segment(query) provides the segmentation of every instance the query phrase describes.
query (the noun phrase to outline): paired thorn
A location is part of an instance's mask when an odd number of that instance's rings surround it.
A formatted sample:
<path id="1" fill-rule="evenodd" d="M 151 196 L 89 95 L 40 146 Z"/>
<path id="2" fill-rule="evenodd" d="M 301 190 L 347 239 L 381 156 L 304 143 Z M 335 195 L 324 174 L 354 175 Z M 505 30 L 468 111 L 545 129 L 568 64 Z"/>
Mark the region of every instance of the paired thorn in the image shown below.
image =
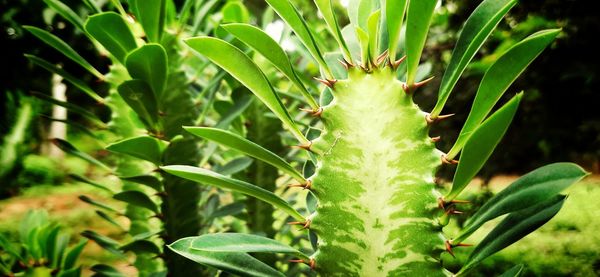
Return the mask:
<path id="1" fill-rule="evenodd" d="M 312 181 L 310 180 L 306 180 L 308 181 L 304 184 L 296 184 L 288 185 L 288 187 L 300 187 L 304 189 L 308 189 L 310 190 L 312 185 Z"/>
<path id="2" fill-rule="evenodd" d="M 432 137 L 430 138 L 432 142 L 433 142 L 435 143 L 440 141 L 441 140 L 441 136 L 435 136 L 437 137 Z"/>
<path id="3" fill-rule="evenodd" d="M 310 219 L 305 219 L 307 220 L 303 222 L 297 221 L 289 222 L 286 224 L 291 225 L 301 225 L 303 226 L 302 229 L 310 229 L 311 221 Z"/>
<path id="4" fill-rule="evenodd" d="M 312 152 L 311 148 L 312 144 L 312 141 L 309 141 L 308 143 L 300 145 L 293 146 L 293 147 L 302 149 L 308 151 Z"/>
<path id="5" fill-rule="evenodd" d="M 391 67 L 395 70 L 396 70 L 401 63 L 405 61 L 407 56 L 405 55 L 399 59 L 395 61 L 393 61 L 389 60 L 389 63 Z"/>
<path id="6" fill-rule="evenodd" d="M 472 201 L 464 200 L 456 200 L 445 201 L 443 197 L 439 197 L 437 200 L 438 204 L 438 207 L 445 210 L 447 205 L 458 204 L 470 204 L 471 202 Z M 459 213 L 461 213 L 460 211 Z"/>
<path id="7" fill-rule="evenodd" d="M 289 262 L 294 263 L 303 263 L 309 265 L 311 270 L 314 270 L 316 263 L 314 259 L 312 258 L 308 260 L 310 261 L 306 261 L 302 259 L 297 259 L 289 260 Z"/>
<path id="8" fill-rule="evenodd" d="M 441 155 L 441 159 L 442 163 L 447 164 L 458 164 L 459 162 L 458 160 L 452 159 L 448 159 L 446 154 L 442 154 L 444 155 Z"/>
<path id="9" fill-rule="evenodd" d="M 419 82 L 417 82 L 409 86 L 408 84 L 404 83 L 402 85 L 402 89 L 407 93 L 411 93 L 417 89 L 418 88 L 428 83 L 436 77 L 434 76 Z"/>
<path id="10" fill-rule="evenodd" d="M 318 107 L 315 111 L 315 109 L 310 109 L 302 108 L 299 110 L 306 112 L 310 114 L 314 117 L 320 117 L 323 111 L 323 109 L 322 107 Z"/>
<path id="11" fill-rule="evenodd" d="M 322 79 L 315 77 L 314 78 L 314 79 L 325 85 L 330 88 L 333 89 L 334 86 L 337 81 L 336 79 L 330 79 L 332 80 L 326 79 Z"/>
<path id="12" fill-rule="evenodd" d="M 353 64 L 349 62 L 344 59 L 340 59 L 338 60 L 346 70 L 348 70 L 353 67 L 355 66 Z"/>
<path id="13" fill-rule="evenodd" d="M 376 64 L 374 65 L 378 67 L 379 65 L 383 63 L 388 56 L 388 51 L 387 49 L 377 57 L 375 61 Z"/>
<path id="14" fill-rule="evenodd" d="M 452 249 L 455 247 L 465 247 L 474 246 L 471 244 L 465 244 L 463 243 L 453 244 L 451 240 L 446 240 L 445 243 L 445 247 L 447 252 L 455 258 L 455 256 Z"/>
<path id="15" fill-rule="evenodd" d="M 452 113 L 454 114 L 440 115 L 435 118 L 431 118 L 430 114 L 427 114 L 425 117 L 427 123 L 430 124 L 436 123 L 443 120 L 453 116 L 456 114 Z"/>

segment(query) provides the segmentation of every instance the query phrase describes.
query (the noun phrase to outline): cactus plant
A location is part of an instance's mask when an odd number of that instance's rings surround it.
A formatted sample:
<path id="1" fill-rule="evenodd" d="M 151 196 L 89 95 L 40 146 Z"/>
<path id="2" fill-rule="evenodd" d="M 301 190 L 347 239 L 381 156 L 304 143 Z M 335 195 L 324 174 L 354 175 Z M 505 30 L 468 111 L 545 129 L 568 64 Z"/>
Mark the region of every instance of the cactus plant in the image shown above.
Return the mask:
<path id="1" fill-rule="evenodd" d="M 441 83 L 437 104 L 431 113 L 423 112 L 411 99 L 430 79 L 420 80 L 417 71 L 437 0 L 410 1 L 404 0 L 356 1 L 349 5 L 350 30 L 355 31 L 356 41 L 340 29 L 330 0 L 314 0 L 338 46 L 346 78 L 324 60 L 319 40 L 289 0 L 266 0 L 269 4 L 290 27 L 318 64 L 323 75 L 319 81 L 325 86 L 319 106 L 298 78 L 283 50 L 258 28 L 243 24 L 223 25 L 224 29 L 265 57 L 299 88 L 310 107 L 307 111 L 320 119 L 320 137 L 308 140 L 283 105 L 263 73 L 244 52 L 225 41 L 209 37 L 190 38 L 186 42 L 191 48 L 211 60 L 245 85 L 274 113 L 299 142 L 299 148 L 307 150 L 316 168 L 315 174 L 306 178 L 277 155 L 231 132 L 207 127 L 187 127 L 188 131 L 197 136 L 223 144 L 276 167 L 300 183 L 294 186 L 310 190 L 318 200 L 317 208 L 311 215 L 302 215 L 282 198 L 257 186 L 203 169 L 187 166 L 164 166 L 163 171 L 195 181 L 241 192 L 266 202 L 287 213 L 296 221 L 290 222 L 318 235 L 317 250 L 309 255 L 271 239 L 244 234 L 214 234 L 182 239 L 169 246 L 191 260 L 238 274 L 253 276 L 284 276 L 278 272 L 247 254 L 256 252 L 283 253 L 298 256 L 292 261 L 304 263 L 323 276 L 462 276 L 487 257 L 520 239 L 542 225 L 557 213 L 566 198 L 558 193 L 587 174 L 575 164 L 560 163 L 545 166 L 524 176 L 487 202 L 466 224 L 459 234 L 444 233 L 443 228 L 464 202 L 457 198 L 486 161 L 509 126 L 522 96 L 521 92 L 490 115 L 491 110 L 518 75 L 554 40 L 561 30 L 544 30 L 529 36 L 505 52 L 487 71 L 481 83 L 468 118 L 454 146 L 447 154 L 435 148 L 436 138 L 428 137 L 431 126 L 448 117 L 441 112 L 457 81 L 473 57 L 507 12 L 516 4 L 516 0 L 485 0 L 475 10 L 465 24 Z M 468 245 L 463 242 L 485 222 L 504 214 L 509 214 L 488 236 L 475 247 L 463 268 L 457 273 L 448 272 L 440 262 L 442 253 L 453 254 L 453 248 Z M 442 164 L 457 165 L 451 189 L 445 192 L 438 189 L 433 178 Z M 399 59 L 397 50 L 402 27 L 406 29 L 403 47 L 407 55 Z M 360 45 L 360 53 L 352 53 L 350 45 Z M 522 267 L 516 267 L 505 274 L 517 275 Z M 406 71 L 398 69 L 403 61 Z M 454 160 L 460 152 L 460 161 Z"/>

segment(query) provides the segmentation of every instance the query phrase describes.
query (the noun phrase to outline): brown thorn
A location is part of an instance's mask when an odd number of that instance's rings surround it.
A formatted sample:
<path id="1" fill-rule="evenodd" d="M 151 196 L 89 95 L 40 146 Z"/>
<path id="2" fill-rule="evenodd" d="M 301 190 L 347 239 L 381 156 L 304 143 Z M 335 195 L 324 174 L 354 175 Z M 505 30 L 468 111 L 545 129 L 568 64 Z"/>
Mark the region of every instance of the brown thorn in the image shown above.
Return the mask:
<path id="1" fill-rule="evenodd" d="M 457 204 L 469 204 L 472 202 L 468 200 L 451 200 L 450 203 Z"/>
<path id="2" fill-rule="evenodd" d="M 441 159 L 442 163 L 447 164 L 458 164 L 459 162 L 458 160 L 454 160 L 454 159 L 451 160 L 447 159 L 447 158 L 446 154 L 442 154 L 444 155 L 441 155 Z"/>
<path id="3" fill-rule="evenodd" d="M 414 89 L 418 88 L 426 84 L 435 78 L 435 76 L 433 76 L 429 78 L 419 82 L 414 83 L 412 87 L 410 88 Z"/>
<path id="4" fill-rule="evenodd" d="M 289 260 L 288 262 L 293 263 L 306 263 L 304 260 L 300 259 L 291 259 L 293 260 Z"/>
<path id="5" fill-rule="evenodd" d="M 439 142 L 441 140 L 441 136 L 437 136 L 435 137 L 431 137 L 431 141 L 435 143 L 435 142 Z"/>
<path id="6" fill-rule="evenodd" d="M 323 111 L 323 109 L 322 107 L 318 107 L 316 110 L 314 109 L 300 108 L 300 110 L 311 114 L 314 117 L 320 117 Z"/>
<path id="7" fill-rule="evenodd" d="M 446 250 L 452 257 L 456 258 L 452 250 L 452 245 L 449 240 L 446 240 L 445 242 L 445 246 Z"/>
<path id="8" fill-rule="evenodd" d="M 308 144 L 301 145 L 291 146 L 293 147 L 303 149 L 309 151 L 313 151 L 311 150 L 312 142 L 313 141 L 309 141 Z"/>
<path id="9" fill-rule="evenodd" d="M 330 79 L 332 80 L 326 79 L 322 79 L 315 77 L 314 78 L 314 79 L 320 82 L 328 87 L 333 89 L 334 86 L 337 81 L 336 79 Z"/>
<path id="10" fill-rule="evenodd" d="M 310 190 L 312 185 L 312 181 L 310 180 L 306 180 L 308 181 L 304 184 L 292 184 L 287 186 L 290 187 L 302 187 L 304 189 L 308 189 Z"/>
<path id="11" fill-rule="evenodd" d="M 316 262 L 315 259 L 311 258 L 309 261 L 308 265 L 309 265 L 311 270 L 314 270 L 316 266 Z"/>
<path id="12" fill-rule="evenodd" d="M 444 199 L 442 198 L 444 197 L 440 197 L 437 199 L 438 207 L 445 210 L 445 203 L 446 203 Z"/>
<path id="13" fill-rule="evenodd" d="M 453 114 L 441 115 L 440 115 L 435 118 L 431 118 L 430 114 L 427 114 L 425 118 L 427 123 L 430 124 L 432 124 L 446 119 L 451 117 L 455 115 L 454 112 Z"/>
<path id="14" fill-rule="evenodd" d="M 355 66 L 344 59 L 340 59 L 338 60 L 346 70 L 348 70 L 353 67 Z"/>
<path id="15" fill-rule="evenodd" d="M 399 59 L 395 61 L 391 62 L 392 67 L 395 69 L 397 69 L 400 64 L 405 61 L 407 56 L 405 55 Z"/>
<path id="16" fill-rule="evenodd" d="M 405 93 L 409 93 L 409 89 L 410 89 L 408 85 L 406 83 L 402 83 L 401 86 Z"/>
<path id="17" fill-rule="evenodd" d="M 297 221 L 289 222 L 286 224 L 291 225 L 303 225 L 302 229 L 309 229 L 311 224 L 311 220 L 307 219 L 307 220 L 303 222 Z"/>
<path id="18" fill-rule="evenodd" d="M 376 59 L 376 66 L 379 66 L 388 56 L 388 52 L 387 48 L 384 52 L 379 55 Z"/>

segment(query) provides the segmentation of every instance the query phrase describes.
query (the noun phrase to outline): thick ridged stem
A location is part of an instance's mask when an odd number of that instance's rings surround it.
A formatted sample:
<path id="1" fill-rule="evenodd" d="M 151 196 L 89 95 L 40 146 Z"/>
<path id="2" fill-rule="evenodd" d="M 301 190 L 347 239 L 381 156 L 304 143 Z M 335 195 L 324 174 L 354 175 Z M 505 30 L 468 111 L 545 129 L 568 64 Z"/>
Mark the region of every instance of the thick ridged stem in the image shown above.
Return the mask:
<path id="1" fill-rule="evenodd" d="M 448 275 L 438 260 L 446 242 L 436 217 L 439 211 L 437 200 L 440 195 L 435 189 L 434 175 L 440 164 L 440 153 L 428 135 L 428 126 L 424 118 L 426 114 L 415 105 L 410 96 L 403 91 L 401 82 L 397 81 L 389 67 L 368 74 L 358 69 L 350 69 L 349 79 L 337 82 L 333 90 L 334 100 L 323 109 L 322 118 L 326 129 L 321 137 L 314 141 L 311 150 L 320 156 L 315 175 L 311 177 L 312 183 L 311 189 L 320 201 L 316 211 L 311 217 L 312 221 L 310 228 L 319 235 L 318 250 L 313 257 L 316 263 L 315 270 L 323 276 L 397 276 L 401 275 L 436 276 Z"/>

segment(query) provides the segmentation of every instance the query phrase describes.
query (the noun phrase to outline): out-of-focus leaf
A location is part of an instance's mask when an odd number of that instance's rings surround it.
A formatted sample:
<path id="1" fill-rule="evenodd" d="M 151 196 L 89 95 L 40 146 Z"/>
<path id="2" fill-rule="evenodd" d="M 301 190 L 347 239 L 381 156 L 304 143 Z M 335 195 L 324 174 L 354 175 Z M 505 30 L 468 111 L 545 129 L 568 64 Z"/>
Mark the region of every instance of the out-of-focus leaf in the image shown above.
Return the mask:
<path id="1" fill-rule="evenodd" d="M 120 62 L 124 65 L 126 54 L 138 47 L 133 35 L 129 27 L 122 17 L 118 14 L 113 12 L 105 12 L 98 14 L 92 15 L 86 20 L 85 27 L 86 31 L 99 42 L 109 52 Z"/>
<path id="2" fill-rule="evenodd" d="M 131 251 L 137 254 L 145 254 L 149 253 L 152 254 L 159 255 L 161 252 L 160 248 L 154 243 L 148 240 L 137 240 L 126 244 L 120 247 L 121 250 L 127 252 L 127 251 Z"/>
<path id="3" fill-rule="evenodd" d="M 69 154 L 80 158 L 99 167 L 104 169 L 108 171 L 112 170 L 107 166 L 101 162 L 96 159 L 85 153 L 80 151 L 67 141 L 57 138 L 55 138 L 51 140 L 53 144 L 63 151 Z"/>
<path id="4" fill-rule="evenodd" d="M 161 141 L 152 137 L 146 136 L 141 136 L 139 137 L 130 138 L 113 143 L 107 146 L 106 149 L 113 152 L 127 155 L 148 161 L 160 166 L 162 158 L 162 153 L 165 148 L 165 144 Z"/>
<path id="5" fill-rule="evenodd" d="M 120 176 L 119 178 L 122 180 L 136 183 L 140 184 L 145 185 L 157 191 L 162 191 L 162 184 L 160 180 L 156 177 L 151 175 L 139 175 L 137 176 L 130 176 L 124 177 Z"/>
<path id="6" fill-rule="evenodd" d="M 520 264 L 513 267 L 498 277 L 519 277 L 521 274 L 524 268 L 524 265 Z"/>
<path id="7" fill-rule="evenodd" d="M 87 244 L 88 240 L 86 239 L 81 239 L 79 242 L 68 250 L 64 260 L 63 259 L 62 268 L 69 269 L 73 268 L 75 267 L 80 255 Z"/>
<path id="8" fill-rule="evenodd" d="M 140 23 L 146 35 L 147 41 L 159 43 L 162 37 L 162 33 L 164 29 L 165 21 L 166 0 L 139 0 L 135 2 L 136 6 L 136 11 L 137 19 Z"/>
<path id="9" fill-rule="evenodd" d="M 74 174 L 69 174 L 69 177 L 74 180 L 80 182 L 88 184 L 92 186 L 108 192 L 111 193 L 113 193 L 113 191 L 105 186 L 96 182 L 93 181 L 80 175 Z"/>
<path id="10" fill-rule="evenodd" d="M 125 191 L 118 193 L 113 196 L 114 199 L 122 201 L 127 203 L 131 205 L 142 207 L 150 210 L 157 214 L 159 213 L 159 209 L 157 204 L 156 204 L 145 194 L 143 192 L 131 190 L 132 191 Z"/>

